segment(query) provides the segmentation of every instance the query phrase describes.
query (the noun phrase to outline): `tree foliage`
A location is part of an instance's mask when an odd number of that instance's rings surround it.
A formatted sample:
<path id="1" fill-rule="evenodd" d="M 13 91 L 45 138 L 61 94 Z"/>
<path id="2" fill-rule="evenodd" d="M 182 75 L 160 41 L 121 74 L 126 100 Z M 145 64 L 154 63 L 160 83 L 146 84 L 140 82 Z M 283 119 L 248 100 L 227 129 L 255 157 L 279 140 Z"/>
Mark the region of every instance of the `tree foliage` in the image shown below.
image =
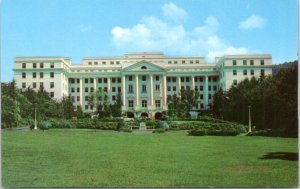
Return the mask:
<path id="1" fill-rule="evenodd" d="M 272 76 L 262 77 L 258 79 L 253 78 L 249 79 L 246 79 L 235 87 L 231 87 L 230 90 L 225 93 L 222 91 L 217 92 L 214 96 L 214 101 L 213 112 L 215 116 L 223 118 L 227 120 L 239 122 L 244 124 L 248 124 L 248 106 L 251 105 L 251 117 L 252 123 L 258 130 L 265 129 L 274 129 L 283 130 L 285 136 L 297 136 L 298 127 L 297 112 L 297 69 L 297 65 L 287 68 L 282 68 L 276 75 Z"/>

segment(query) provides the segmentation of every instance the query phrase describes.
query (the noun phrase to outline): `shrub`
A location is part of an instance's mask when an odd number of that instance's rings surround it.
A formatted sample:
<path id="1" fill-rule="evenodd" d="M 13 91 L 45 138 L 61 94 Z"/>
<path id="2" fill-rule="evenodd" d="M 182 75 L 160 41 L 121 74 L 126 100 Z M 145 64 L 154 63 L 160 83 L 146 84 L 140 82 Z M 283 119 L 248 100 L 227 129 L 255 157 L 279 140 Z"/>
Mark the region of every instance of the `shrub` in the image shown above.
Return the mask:
<path id="1" fill-rule="evenodd" d="M 152 133 L 165 133 L 165 129 L 163 128 L 158 128 L 154 130 L 153 129 Z"/>
<path id="2" fill-rule="evenodd" d="M 41 130 L 48 130 L 51 126 L 50 122 L 47 121 L 43 121 L 38 125 Z"/>
<path id="3" fill-rule="evenodd" d="M 204 129 L 195 129 L 197 130 L 192 130 L 188 132 L 188 135 L 193 136 L 202 136 L 206 135 L 206 133 Z"/>
<path id="4" fill-rule="evenodd" d="M 265 130 L 261 130 L 250 132 L 252 133 L 247 133 L 246 137 L 247 136 L 261 136 L 276 137 L 282 137 L 284 136 L 284 132 L 283 129 L 274 129 L 276 130 L 268 129 L 263 129 Z"/>

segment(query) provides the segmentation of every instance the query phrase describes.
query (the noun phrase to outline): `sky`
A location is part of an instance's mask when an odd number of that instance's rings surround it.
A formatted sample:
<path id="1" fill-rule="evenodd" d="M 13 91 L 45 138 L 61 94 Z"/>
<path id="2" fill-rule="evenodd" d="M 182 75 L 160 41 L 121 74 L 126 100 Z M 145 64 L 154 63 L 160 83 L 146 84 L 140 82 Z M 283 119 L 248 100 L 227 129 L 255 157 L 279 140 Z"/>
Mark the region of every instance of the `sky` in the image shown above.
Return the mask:
<path id="1" fill-rule="evenodd" d="M 297 59 L 298 45 L 298 33 L 297 29 L 298 19 L 298 0 L 167 0 L 39 0 L 1 0 L 1 79 L 3 83 L 13 80 L 13 65 L 14 57 L 21 56 L 62 56 L 71 58 L 73 64 L 81 64 L 82 58 L 87 57 L 122 56 L 128 52 L 158 51 L 170 56 L 174 55 L 181 56 L 204 56 L 207 63 L 214 62 L 214 57 L 229 54 L 271 54 L 273 58 L 273 63 L 276 64 Z"/>

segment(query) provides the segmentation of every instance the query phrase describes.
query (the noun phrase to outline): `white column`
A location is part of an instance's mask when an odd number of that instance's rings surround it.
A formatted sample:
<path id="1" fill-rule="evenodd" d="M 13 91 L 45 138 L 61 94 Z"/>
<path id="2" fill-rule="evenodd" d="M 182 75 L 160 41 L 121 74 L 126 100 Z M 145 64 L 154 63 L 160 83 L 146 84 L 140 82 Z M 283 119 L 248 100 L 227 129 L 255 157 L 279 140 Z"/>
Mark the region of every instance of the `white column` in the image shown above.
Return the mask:
<path id="1" fill-rule="evenodd" d="M 181 77 L 179 76 L 177 77 L 178 83 L 178 95 L 180 93 L 181 89 Z"/>
<path id="2" fill-rule="evenodd" d="M 154 102 L 153 97 L 153 75 L 150 75 L 150 97 L 151 101 L 150 102 L 152 107 L 154 104 L 153 100 Z"/>
<path id="3" fill-rule="evenodd" d="M 112 79 L 108 77 L 107 80 L 107 86 L 109 93 L 111 89 L 110 81 Z"/>
<path id="4" fill-rule="evenodd" d="M 204 102 L 205 109 L 207 109 L 208 103 L 208 76 L 205 76 L 205 104 Z"/>
<path id="5" fill-rule="evenodd" d="M 83 80 L 84 79 L 80 78 L 79 91 L 80 89 L 80 105 L 82 108 L 83 109 L 82 105 L 83 107 Z"/>
<path id="6" fill-rule="evenodd" d="M 164 89 L 163 93 L 164 105 L 167 105 L 167 93 L 166 90 L 167 92 L 167 88 L 166 79 L 167 81 L 165 74 L 163 77 L 163 91 Z"/>
<path id="7" fill-rule="evenodd" d="M 126 98 L 125 96 L 126 92 L 125 94 L 126 89 L 125 91 L 126 86 L 125 88 L 126 85 L 125 80 L 126 82 L 125 78 L 126 80 L 125 75 L 123 75 L 122 78 L 122 87 L 121 91 L 122 95 L 123 105 L 124 109 L 126 106 L 126 101 L 125 97 Z"/>
<path id="8" fill-rule="evenodd" d="M 191 79 L 192 81 L 192 90 L 195 90 L 195 77 L 193 75 Z"/>
<path id="9" fill-rule="evenodd" d="M 97 81 L 97 80 L 98 79 L 94 78 L 93 86 L 94 90 L 95 93 L 97 89 L 96 85 Z"/>
<path id="10" fill-rule="evenodd" d="M 136 106 L 138 109 L 139 103 L 139 87 L 138 80 L 138 76 L 137 74 L 135 79 L 136 81 Z"/>

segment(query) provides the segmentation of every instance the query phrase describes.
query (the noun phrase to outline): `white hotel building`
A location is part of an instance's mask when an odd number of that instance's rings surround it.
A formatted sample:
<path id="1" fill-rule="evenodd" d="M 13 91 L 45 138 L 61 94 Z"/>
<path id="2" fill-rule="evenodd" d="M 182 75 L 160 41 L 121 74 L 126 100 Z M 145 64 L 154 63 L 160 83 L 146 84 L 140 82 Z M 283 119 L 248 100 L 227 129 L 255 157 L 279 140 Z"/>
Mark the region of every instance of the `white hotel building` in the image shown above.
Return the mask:
<path id="1" fill-rule="evenodd" d="M 94 57 L 84 58 L 82 64 L 72 64 L 71 59 L 66 57 L 16 57 L 14 63 L 14 78 L 18 88 L 25 88 L 30 87 L 37 91 L 42 84 L 46 91 L 50 92 L 50 96 L 59 100 L 64 96 L 71 96 L 75 106 L 81 106 L 83 111 L 89 112 L 96 109 L 88 104 L 88 97 L 90 93 L 99 90 L 105 90 L 107 93 L 112 104 L 120 91 L 122 98 L 122 110 L 125 112 L 133 112 L 136 117 L 146 113 L 149 117 L 153 117 L 157 112 L 161 112 L 167 110 L 167 95 L 177 94 L 182 89 L 190 88 L 200 92 L 199 104 L 193 109 L 198 110 L 204 110 L 209 109 L 212 103 L 214 93 L 221 87 L 225 92 L 233 85 L 235 85 L 246 78 L 256 77 L 272 74 L 272 56 L 267 54 L 227 55 L 215 58 L 215 63 L 206 63 L 203 57 L 166 56 L 162 53 L 158 52 L 144 52 L 140 53 L 128 53 L 121 57 Z"/>

